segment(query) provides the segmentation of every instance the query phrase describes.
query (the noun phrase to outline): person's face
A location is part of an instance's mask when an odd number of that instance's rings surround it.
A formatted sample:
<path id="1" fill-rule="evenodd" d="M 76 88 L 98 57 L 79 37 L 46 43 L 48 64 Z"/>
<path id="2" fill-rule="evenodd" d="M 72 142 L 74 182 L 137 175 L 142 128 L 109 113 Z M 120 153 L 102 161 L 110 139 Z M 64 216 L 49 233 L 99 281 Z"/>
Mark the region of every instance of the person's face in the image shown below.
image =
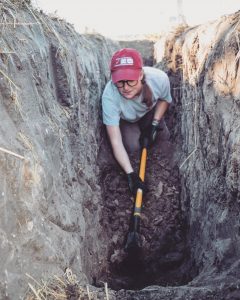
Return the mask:
<path id="1" fill-rule="evenodd" d="M 134 98 L 140 94 L 142 90 L 142 83 L 141 81 L 143 77 L 143 74 L 142 71 L 138 80 L 124 80 L 116 82 L 115 84 L 118 89 L 119 93 L 125 98 L 130 100 Z"/>

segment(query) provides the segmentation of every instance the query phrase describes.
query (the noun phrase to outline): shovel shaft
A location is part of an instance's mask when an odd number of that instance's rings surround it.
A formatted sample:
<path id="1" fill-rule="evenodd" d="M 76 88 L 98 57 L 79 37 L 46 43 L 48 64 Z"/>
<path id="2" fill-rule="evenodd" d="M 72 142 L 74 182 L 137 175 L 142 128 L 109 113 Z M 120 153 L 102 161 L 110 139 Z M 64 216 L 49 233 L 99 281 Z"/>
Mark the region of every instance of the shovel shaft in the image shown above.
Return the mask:
<path id="1" fill-rule="evenodd" d="M 143 193 L 141 189 L 138 189 L 137 192 L 135 202 L 134 212 L 134 216 L 140 216 L 142 203 L 142 199 Z"/>
<path id="2" fill-rule="evenodd" d="M 147 159 L 147 149 L 145 148 L 143 148 L 141 156 L 140 168 L 139 172 L 139 176 L 142 180 L 143 182 L 145 178 L 146 163 Z"/>
<path id="3" fill-rule="evenodd" d="M 138 234 L 140 226 L 140 221 L 142 202 L 143 194 L 143 190 L 139 188 L 136 195 L 135 202 L 134 210 L 131 221 L 130 226 L 130 230 L 128 234 L 126 246 L 125 244 L 125 250 L 127 251 L 139 249 L 141 246 L 141 240 L 139 234 Z M 139 171 L 139 176 L 144 182 L 145 176 L 146 165 L 147 155 L 147 150 L 148 149 L 144 148 L 142 150 L 140 166 Z"/>
<path id="4" fill-rule="evenodd" d="M 133 228 L 133 232 L 139 232 L 140 220 L 140 215 L 138 216 L 134 216 Z"/>
<path id="5" fill-rule="evenodd" d="M 142 189 L 138 189 L 137 192 L 135 200 L 134 214 L 134 218 L 136 216 L 140 216 L 142 204 L 143 193 Z M 139 177 L 144 181 L 145 177 L 146 164 L 147 158 L 147 149 L 145 148 L 143 148 L 142 151 L 140 165 L 139 173 Z"/>

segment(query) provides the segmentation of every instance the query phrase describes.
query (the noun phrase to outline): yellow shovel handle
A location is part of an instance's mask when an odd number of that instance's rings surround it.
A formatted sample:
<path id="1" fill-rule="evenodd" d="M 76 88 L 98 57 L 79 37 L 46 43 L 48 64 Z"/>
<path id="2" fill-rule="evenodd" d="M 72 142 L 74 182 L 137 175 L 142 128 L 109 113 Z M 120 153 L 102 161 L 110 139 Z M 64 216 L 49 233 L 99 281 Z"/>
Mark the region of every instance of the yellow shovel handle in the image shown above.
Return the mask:
<path id="1" fill-rule="evenodd" d="M 142 203 L 143 194 L 141 189 L 138 189 L 137 191 L 135 203 L 134 214 L 134 216 L 140 216 Z"/>
<path id="2" fill-rule="evenodd" d="M 139 177 L 144 181 L 145 177 L 146 164 L 147 158 L 147 149 L 145 148 L 143 148 L 141 156 L 140 167 L 139 173 Z M 141 209 L 142 203 L 143 192 L 142 189 L 138 189 L 137 192 L 135 201 L 135 205 L 134 216 L 140 216 Z"/>
<path id="3" fill-rule="evenodd" d="M 147 149 L 145 148 L 143 148 L 141 156 L 140 168 L 139 172 L 139 176 L 142 180 L 143 182 L 145 178 L 146 163 L 147 159 Z"/>

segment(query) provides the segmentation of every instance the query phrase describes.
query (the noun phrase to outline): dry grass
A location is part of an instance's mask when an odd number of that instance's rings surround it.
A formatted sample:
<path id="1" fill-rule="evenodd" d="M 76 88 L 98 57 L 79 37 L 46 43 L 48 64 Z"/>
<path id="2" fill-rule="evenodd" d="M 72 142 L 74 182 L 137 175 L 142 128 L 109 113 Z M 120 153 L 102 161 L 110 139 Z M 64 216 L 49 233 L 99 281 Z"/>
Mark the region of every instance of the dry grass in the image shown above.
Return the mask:
<path id="1" fill-rule="evenodd" d="M 198 149 L 196 147 L 188 156 L 181 164 L 179 168 L 180 169 L 182 169 L 185 164 L 192 156 Z"/>
<path id="2" fill-rule="evenodd" d="M 18 92 L 19 88 L 13 81 L 5 72 L 0 69 L 0 75 L 1 73 L 6 80 L 7 80 L 10 91 L 10 99 L 13 101 L 15 108 L 16 111 L 19 111 L 20 114 L 23 118 L 22 108 L 20 102 L 19 103 Z"/>
<path id="3" fill-rule="evenodd" d="M 17 91 L 19 91 L 19 87 L 14 82 L 4 71 L 0 69 L 0 74 L 7 80 L 10 91 L 10 99 L 13 101 L 15 108 L 21 115 L 22 117 L 22 110 L 20 102 L 19 103 L 18 95 Z"/>
<path id="4" fill-rule="evenodd" d="M 30 4 L 31 2 L 31 0 L 11 0 L 7 2 L 11 2 L 16 5 L 21 6 L 25 4 L 26 3 Z"/>
<path id="5" fill-rule="evenodd" d="M 50 17 L 45 21 L 43 15 L 38 13 L 32 8 L 30 0 L 4 0 L 3 4 L 0 8 L 0 27 L 3 27 L 12 26 L 15 28 L 18 26 L 29 26 L 36 25 L 45 27 L 48 31 L 54 34 L 58 41 L 60 46 L 59 47 L 57 54 L 63 56 L 67 53 L 67 48 L 64 42 L 54 28 L 54 27 L 51 23 Z M 17 13 L 20 7 L 26 7 L 32 16 L 35 21 L 36 22 L 16 21 L 18 20 L 17 15 Z M 10 16 L 10 21 L 9 19 Z"/>
<path id="6" fill-rule="evenodd" d="M 18 91 L 19 88 L 18 87 L 8 75 L 0 69 L 0 73 L 6 78 L 9 83 L 10 84 L 14 86 Z"/>
<path id="7" fill-rule="evenodd" d="M 25 159 L 26 162 L 24 163 L 23 170 L 23 178 L 25 183 L 25 187 L 29 187 L 33 184 L 39 184 L 41 180 L 39 173 L 39 168 L 40 170 L 41 166 L 38 155 L 35 150 L 33 144 L 30 139 L 30 138 L 25 135 L 20 131 L 19 133 L 18 131 L 17 139 L 23 144 L 26 149 L 30 151 L 31 154 L 33 159 Z"/>
<path id="8" fill-rule="evenodd" d="M 20 141 L 24 144 L 25 148 L 26 148 L 32 152 L 33 152 L 34 148 L 32 143 L 29 138 L 22 133 L 23 132 L 18 132 L 18 137 Z"/>
<path id="9" fill-rule="evenodd" d="M 9 1 L 5 0 L 0 8 L 1 19 L 0 24 L 2 26 L 8 26 L 10 25 L 14 27 L 12 28 L 16 28 L 16 26 L 24 26 L 41 25 L 35 17 L 36 22 L 28 22 L 24 21 L 22 22 L 18 21 L 17 17 L 17 13 L 20 7 L 27 6 L 27 8 L 29 3 L 30 5 L 30 1 L 22 0 L 23 1 L 17 0 L 19 1 L 12 1 L 14 0 Z M 10 15 L 10 20 L 8 20 L 8 18 Z M 3 4 L 7 4 L 8 5 L 3 5 Z"/>
<path id="10" fill-rule="evenodd" d="M 238 52 L 235 59 L 236 60 L 236 64 L 240 58 L 240 39 L 239 38 L 240 34 L 236 32 L 235 31 L 235 35 L 238 47 Z"/>
<path id="11" fill-rule="evenodd" d="M 72 273 L 71 269 L 67 268 L 65 273 L 63 277 L 54 276 L 50 281 L 46 282 L 45 281 L 39 282 L 34 279 L 31 275 L 27 274 L 25 275 L 32 281 L 27 283 L 29 287 L 25 300 L 66 300 L 70 299 L 81 300 L 110 300 L 108 290 L 107 283 L 104 283 L 105 293 L 107 295 L 99 299 L 97 291 L 90 291 L 89 286 L 84 287 L 79 285 L 79 283 L 77 280 L 76 275 Z"/>
<path id="12" fill-rule="evenodd" d="M 16 28 L 16 26 L 28 26 L 35 25 L 39 25 L 39 23 L 35 22 L 0 22 L 0 25 L 13 25 L 14 28 Z"/>
<path id="13" fill-rule="evenodd" d="M 0 151 L 13 156 L 18 158 L 22 160 L 25 160 L 25 157 L 9 150 L 4 148 L 0 147 Z"/>
<path id="14" fill-rule="evenodd" d="M 64 56 L 67 52 L 67 48 L 63 40 L 61 39 L 59 35 L 54 28 L 54 27 L 50 22 L 50 17 L 48 21 L 46 21 L 44 20 L 44 16 L 40 14 L 35 14 L 32 8 L 26 3 L 25 4 L 25 5 L 31 14 L 38 24 L 42 24 L 48 31 L 53 33 L 57 39 L 59 43 L 60 46 L 58 50 L 56 55 Z"/>

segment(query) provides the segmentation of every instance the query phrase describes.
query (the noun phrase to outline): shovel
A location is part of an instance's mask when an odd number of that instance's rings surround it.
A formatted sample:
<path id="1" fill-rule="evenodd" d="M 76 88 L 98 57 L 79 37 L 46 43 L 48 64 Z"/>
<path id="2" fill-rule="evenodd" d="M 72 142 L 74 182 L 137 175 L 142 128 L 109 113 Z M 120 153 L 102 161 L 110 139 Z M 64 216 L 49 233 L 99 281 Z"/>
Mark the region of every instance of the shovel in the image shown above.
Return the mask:
<path id="1" fill-rule="evenodd" d="M 141 211 L 143 194 L 143 190 L 139 188 L 138 189 L 136 195 L 134 209 L 131 219 L 129 231 L 127 238 L 126 244 L 124 249 L 128 252 L 130 251 L 134 251 L 134 252 L 141 248 L 141 240 L 139 232 L 140 226 Z M 142 149 L 140 165 L 139 173 L 139 177 L 140 177 L 142 181 L 144 181 L 145 175 L 147 156 L 147 148 L 145 145 Z"/>

